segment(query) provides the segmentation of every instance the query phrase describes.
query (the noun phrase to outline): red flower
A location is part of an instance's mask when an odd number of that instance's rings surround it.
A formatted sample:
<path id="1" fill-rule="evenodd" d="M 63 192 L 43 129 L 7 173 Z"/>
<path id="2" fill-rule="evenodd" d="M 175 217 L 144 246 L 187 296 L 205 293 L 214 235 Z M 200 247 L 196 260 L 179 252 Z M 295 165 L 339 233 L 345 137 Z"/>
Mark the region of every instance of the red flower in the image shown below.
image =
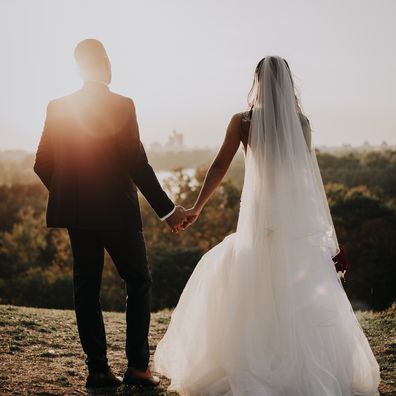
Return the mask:
<path id="1" fill-rule="evenodd" d="M 337 273 L 341 273 L 341 277 L 344 278 L 346 272 L 349 266 L 348 260 L 346 259 L 345 252 L 342 246 L 341 245 L 339 246 L 340 250 L 340 251 L 337 255 L 333 257 L 333 262 L 334 262 Z"/>

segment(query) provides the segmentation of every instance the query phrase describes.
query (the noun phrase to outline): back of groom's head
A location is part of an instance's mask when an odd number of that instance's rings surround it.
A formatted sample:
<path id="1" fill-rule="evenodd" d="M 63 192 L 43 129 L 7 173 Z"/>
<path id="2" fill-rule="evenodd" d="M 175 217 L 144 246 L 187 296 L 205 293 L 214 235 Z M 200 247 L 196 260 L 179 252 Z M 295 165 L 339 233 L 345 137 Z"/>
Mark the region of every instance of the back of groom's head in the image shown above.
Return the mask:
<path id="1" fill-rule="evenodd" d="M 74 55 L 80 71 L 81 76 L 85 80 L 97 80 L 102 81 L 108 84 L 111 82 L 111 65 L 105 49 L 102 43 L 95 39 L 85 39 L 77 44 L 74 51 Z"/>

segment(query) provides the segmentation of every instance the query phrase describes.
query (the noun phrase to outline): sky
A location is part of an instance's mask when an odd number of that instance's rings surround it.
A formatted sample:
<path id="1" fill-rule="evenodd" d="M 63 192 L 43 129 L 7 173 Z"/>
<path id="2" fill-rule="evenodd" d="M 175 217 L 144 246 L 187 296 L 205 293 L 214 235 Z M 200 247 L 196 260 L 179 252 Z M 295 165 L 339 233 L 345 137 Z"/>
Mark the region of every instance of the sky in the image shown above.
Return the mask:
<path id="1" fill-rule="evenodd" d="M 41 133 L 47 104 L 51 99 L 66 95 L 80 88 L 81 83 L 73 57 L 74 46 L 84 38 L 97 38 L 103 42 L 112 63 L 113 77 L 111 90 L 133 98 L 136 105 L 142 140 L 147 145 L 155 141 L 164 143 L 173 129 L 183 133 L 186 145 L 215 147 L 221 144 L 228 123 L 233 114 L 247 109 L 246 97 L 252 81 L 254 69 L 259 60 L 266 55 L 279 55 L 287 59 L 299 90 L 303 107 L 313 129 L 313 142 L 316 146 L 350 144 L 359 145 L 366 141 L 376 145 L 385 140 L 390 144 L 396 144 L 396 50 L 396 0 L 388 0 L 160 0 L 0 0 L 0 68 L 2 81 L 0 92 L 0 150 L 15 149 L 35 150 Z"/>

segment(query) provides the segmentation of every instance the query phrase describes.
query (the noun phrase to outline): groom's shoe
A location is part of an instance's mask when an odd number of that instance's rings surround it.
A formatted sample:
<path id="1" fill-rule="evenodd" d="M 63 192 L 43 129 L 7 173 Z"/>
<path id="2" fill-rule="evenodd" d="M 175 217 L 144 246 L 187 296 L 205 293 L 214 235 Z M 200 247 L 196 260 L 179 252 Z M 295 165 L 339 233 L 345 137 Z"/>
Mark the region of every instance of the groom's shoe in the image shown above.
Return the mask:
<path id="1" fill-rule="evenodd" d="M 86 387 L 95 389 L 96 388 L 105 388 L 112 387 L 112 388 L 121 386 L 123 381 L 121 377 L 117 376 L 113 373 L 109 367 L 107 370 L 95 372 L 90 372 L 87 379 L 86 383 Z"/>
<path id="2" fill-rule="evenodd" d="M 153 375 L 149 368 L 145 371 L 137 370 L 129 366 L 124 375 L 123 382 L 128 385 L 138 385 L 146 387 L 155 387 L 159 385 L 160 381 L 159 377 Z"/>

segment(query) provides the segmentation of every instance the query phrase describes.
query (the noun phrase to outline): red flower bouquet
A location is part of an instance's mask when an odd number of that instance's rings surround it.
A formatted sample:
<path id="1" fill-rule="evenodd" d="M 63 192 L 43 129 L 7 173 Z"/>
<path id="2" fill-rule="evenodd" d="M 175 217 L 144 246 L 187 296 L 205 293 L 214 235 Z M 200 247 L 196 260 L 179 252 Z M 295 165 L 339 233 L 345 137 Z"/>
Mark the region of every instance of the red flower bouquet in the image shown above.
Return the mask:
<path id="1" fill-rule="evenodd" d="M 345 252 L 342 246 L 340 245 L 339 247 L 340 249 L 339 253 L 335 256 L 334 255 L 333 260 L 337 272 L 340 276 L 340 278 L 345 278 L 345 274 L 349 266 L 349 263 L 347 259 L 346 260 Z"/>

